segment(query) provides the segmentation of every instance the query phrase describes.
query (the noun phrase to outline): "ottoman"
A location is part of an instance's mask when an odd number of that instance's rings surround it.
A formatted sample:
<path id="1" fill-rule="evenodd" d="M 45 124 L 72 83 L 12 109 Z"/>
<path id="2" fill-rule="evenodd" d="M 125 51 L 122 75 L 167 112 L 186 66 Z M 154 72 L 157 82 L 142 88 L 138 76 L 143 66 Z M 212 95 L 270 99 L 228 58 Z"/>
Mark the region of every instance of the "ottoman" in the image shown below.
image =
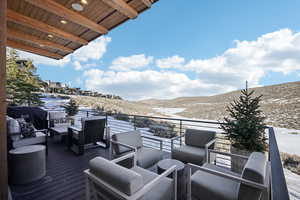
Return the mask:
<path id="1" fill-rule="evenodd" d="M 39 179 L 45 176 L 46 174 L 46 149 L 44 145 L 28 145 L 30 146 L 25 146 L 14 149 L 9 151 L 9 162 L 10 180 L 11 184 L 25 184 Z"/>

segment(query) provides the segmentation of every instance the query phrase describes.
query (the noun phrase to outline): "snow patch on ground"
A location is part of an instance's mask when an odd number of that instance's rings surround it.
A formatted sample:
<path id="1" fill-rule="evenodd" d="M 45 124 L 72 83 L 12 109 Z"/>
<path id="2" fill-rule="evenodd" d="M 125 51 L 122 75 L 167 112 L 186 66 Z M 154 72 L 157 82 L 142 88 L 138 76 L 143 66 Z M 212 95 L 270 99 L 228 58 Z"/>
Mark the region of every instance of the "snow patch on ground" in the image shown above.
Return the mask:
<path id="1" fill-rule="evenodd" d="M 184 108 L 170 108 L 156 107 L 158 108 L 153 108 L 155 111 L 163 114 L 169 115 L 173 115 L 184 111 L 186 109 Z"/>
<path id="2" fill-rule="evenodd" d="M 300 145 L 299 147 L 300 141 L 300 130 L 288 129 L 284 128 L 280 128 L 274 127 L 275 134 L 277 142 L 279 149 L 280 152 L 283 152 L 291 154 L 295 154 L 299 156 L 300 156 Z"/>

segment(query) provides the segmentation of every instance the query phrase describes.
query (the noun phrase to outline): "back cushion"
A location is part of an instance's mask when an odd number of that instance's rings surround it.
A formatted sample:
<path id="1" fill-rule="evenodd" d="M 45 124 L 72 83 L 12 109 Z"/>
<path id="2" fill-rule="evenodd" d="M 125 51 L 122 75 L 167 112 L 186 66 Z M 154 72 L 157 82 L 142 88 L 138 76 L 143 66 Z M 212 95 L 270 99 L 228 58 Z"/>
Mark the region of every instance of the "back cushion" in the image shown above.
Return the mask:
<path id="1" fill-rule="evenodd" d="M 204 148 L 206 144 L 215 138 L 216 134 L 216 132 L 212 131 L 202 130 L 190 129 L 186 129 L 185 141 L 186 145 L 194 146 L 197 147 Z"/>
<path id="2" fill-rule="evenodd" d="M 21 133 L 21 128 L 19 123 L 16 119 L 10 118 L 8 118 L 7 121 L 7 129 L 8 133 L 12 135 L 19 134 Z"/>
<path id="3" fill-rule="evenodd" d="M 141 148 L 143 144 L 141 135 L 139 131 L 132 131 L 128 132 L 120 133 L 112 135 L 112 139 L 115 141 L 132 146 L 137 148 Z M 118 145 L 113 145 L 114 149 L 116 153 L 116 154 L 120 154 L 131 151 L 129 148 Z"/>
<path id="4" fill-rule="evenodd" d="M 267 162 L 265 155 L 262 153 L 257 152 L 253 152 L 249 157 L 247 162 L 243 170 L 242 174 L 242 178 L 258 183 L 263 184 L 265 183 L 266 174 Z M 242 200 L 259 200 L 262 193 L 262 191 L 258 189 L 251 187 L 248 186 L 244 184 L 240 184 L 239 195 L 239 199 Z"/>
<path id="5" fill-rule="evenodd" d="M 90 172 L 96 176 L 103 181 L 120 191 L 130 196 L 139 190 L 143 187 L 143 179 L 141 175 L 133 171 L 123 167 L 105 159 L 100 157 L 97 157 L 89 161 Z M 100 185 L 97 186 L 101 187 Z M 108 188 L 103 188 L 106 189 Z"/>

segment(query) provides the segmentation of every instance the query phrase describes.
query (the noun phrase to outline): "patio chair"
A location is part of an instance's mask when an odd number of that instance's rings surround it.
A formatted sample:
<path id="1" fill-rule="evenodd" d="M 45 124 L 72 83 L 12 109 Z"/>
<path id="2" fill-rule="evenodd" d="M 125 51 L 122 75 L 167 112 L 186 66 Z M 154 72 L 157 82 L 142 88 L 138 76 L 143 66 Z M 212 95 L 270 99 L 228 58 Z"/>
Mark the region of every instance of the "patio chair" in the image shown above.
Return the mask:
<path id="1" fill-rule="evenodd" d="M 177 200 L 177 181 L 176 166 L 173 166 L 160 175 L 137 166 L 136 163 L 136 159 L 130 159 L 134 161 L 132 168 L 128 169 L 117 164 L 121 161 L 137 155 L 134 153 L 129 153 L 129 154 L 111 161 L 105 159 L 101 157 L 97 157 L 91 160 L 89 164 L 89 169 L 85 170 L 84 172 L 86 176 L 86 199 L 88 200 L 92 199 L 99 200 L 109 200 L 113 199 L 116 200 L 120 199 L 125 200 L 141 200 L 139 199 L 148 200 Z M 172 174 L 173 180 L 166 177 Z"/>
<path id="2" fill-rule="evenodd" d="M 34 137 L 25 137 L 22 135 L 21 128 L 18 121 L 15 119 L 8 116 L 6 117 L 7 125 L 7 126 L 8 146 L 9 150 L 25 146 L 39 144 L 45 145 L 46 149 L 46 154 L 48 154 L 48 130 L 46 129 L 37 130 L 34 126 Z"/>
<path id="3" fill-rule="evenodd" d="M 266 159 L 265 154 L 257 152 L 253 152 L 248 158 L 244 156 L 220 152 L 209 150 L 211 152 L 222 154 L 226 156 L 236 156 L 247 160 L 246 164 L 243 169 L 242 174 L 238 174 L 231 171 L 227 168 L 218 166 L 208 163 L 204 164 L 203 167 L 192 164 L 188 164 L 190 174 L 188 182 L 188 199 L 198 200 L 207 199 L 230 200 L 253 200 L 268 199 L 269 174 L 270 170 L 270 166 Z M 198 169 L 191 177 L 191 168 Z"/>
<path id="4" fill-rule="evenodd" d="M 159 139 L 141 135 L 140 131 L 136 130 L 132 131 L 120 133 L 112 135 L 112 141 L 111 139 L 112 146 L 111 151 L 112 149 L 112 154 L 114 158 L 123 156 L 124 155 L 128 153 L 133 151 L 137 153 L 137 165 L 144 168 L 149 168 L 153 166 L 159 161 L 163 159 L 162 144 L 163 141 Z M 160 150 L 159 150 L 152 148 L 144 147 L 143 144 L 143 140 L 142 138 L 150 139 L 151 140 L 158 141 L 160 145 Z M 128 162 L 130 163 L 130 161 L 127 161 L 122 163 L 126 166 L 128 166 Z"/>
<path id="5" fill-rule="evenodd" d="M 66 136 L 68 132 L 68 128 L 71 124 L 69 119 L 66 118 L 66 113 L 62 111 L 52 111 L 48 113 L 49 121 L 49 130 L 50 134 L 52 137 L 57 136 L 61 137 L 62 140 L 63 136 Z"/>
<path id="6" fill-rule="evenodd" d="M 96 116 L 98 117 L 94 117 L 82 118 L 82 127 L 69 126 L 68 131 L 68 137 L 67 142 L 68 148 L 75 152 L 76 154 L 83 155 L 85 150 L 86 149 L 90 147 L 100 147 L 107 148 L 109 147 L 110 133 L 109 127 L 107 127 L 106 117 L 102 117 Z"/>
<path id="7" fill-rule="evenodd" d="M 201 130 L 191 129 L 186 129 L 186 131 L 183 135 L 175 137 L 171 139 L 171 157 L 174 159 L 179 160 L 185 163 L 192 163 L 197 165 L 201 165 L 206 162 L 209 158 L 208 157 L 208 149 L 214 148 L 214 144 L 216 140 L 215 138 L 216 136 L 216 132 L 212 131 Z M 185 145 L 181 145 L 180 147 L 174 147 L 174 141 L 180 139 L 181 137 L 185 137 Z M 213 159 L 213 157 L 210 158 Z"/>

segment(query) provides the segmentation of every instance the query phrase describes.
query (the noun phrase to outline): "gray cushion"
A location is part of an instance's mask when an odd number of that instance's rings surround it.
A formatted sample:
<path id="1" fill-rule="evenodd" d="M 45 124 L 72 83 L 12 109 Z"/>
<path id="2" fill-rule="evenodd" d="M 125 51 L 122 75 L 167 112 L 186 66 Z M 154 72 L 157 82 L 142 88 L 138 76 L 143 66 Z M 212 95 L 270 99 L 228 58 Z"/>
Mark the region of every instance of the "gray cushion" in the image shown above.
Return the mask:
<path id="1" fill-rule="evenodd" d="M 259 183 L 264 184 L 266 176 L 266 172 L 267 162 L 265 155 L 262 153 L 257 152 L 253 152 L 249 157 L 247 162 L 243 170 L 242 174 L 242 178 Z M 262 195 L 262 190 L 256 189 L 248 186 L 244 184 L 241 184 L 240 187 L 239 195 L 239 199 L 244 200 L 260 199 L 261 193 Z"/>
<path id="2" fill-rule="evenodd" d="M 173 159 L 179 160 L 185 163 L 192 163 L 198 165 L 202 165 L 205 160 L 205 149 L 200 148 L 192 146 L 183 145 L 183 146 L 177 148 L 173 148 L 172 153 L 172 155 L 171 155 Z"/>
<path id="3" fill-rule="evenodd" d="M 239 183 L 230 179 L 225 178 L 207 173 L 199 170 L 194 174 L 192 175 L 191 180 L 191 192 L 194 200 L 195 199 L 204 200 L 208 199 L 229 200 L 237 200 L 238 198 L 238 193 Z M 204 167 L 208 168 L 229 174 L 237 176 L 239 176 L 239 175 L 232 172 L 223 168 L 209 164 L 205 164 Z"/>
<path id="4" fill-rule="evenodd" d="M 120 166 L 112 162 L 100 157 L 95 157 L 97 158 L 92 159 L 89 163 L 90 172 L 92 173 L 100 179 L 113 187 L 126 194 L 130 196 L 136 192 L 143 187 L 143 180 L 142 176 L 137 173 L 133 171 Z"/>
<path id="5" fill-rule="evenodd" d="M 13 141 L 13 147 L 16 148 L 26 146 L 28 145 L 39 144 L 46 142 L 46 135 L 42 132 L 36 132 L 36 137 L 23 138 L 22 136 L 19 140 L 17 140 Z"/>
<path id="6" fill-rule="evenodd" d="M 128 132 L 120 133 L 112 135 L 112 139 L 115 141 L 129 145 L 137 148 L 141 148 L 143 144 L 142 141 L 141 135 L 139 131 L 132 131 Z M 119 145 L 115 145 L 113 146 L 116 153 L 116 154 L 120 154 L 131 151 L 131 149 Z"/>
<path id="7" fill-rule="evenodd" d="M 21 128 L 19 123 L 16 119 L 10 118 L 8 118 L 7 121 L 7 130 L 10 135 L 19 134 L 21 133 Z"/>
<path id="8" fill-rule="evenodd" d="M 216 135 L 216 132 L 212 131 L 202 130 L 191 129 L 187 129 L 186 131 L 185 140 L 186 145 L 189 145 L 202 148 L 205 148 L 205 145 L 210 141 L 214 139 Z"/>
<path id="9" fill-rule="evenodd" d="M 171 200 L 174 193 L 173 184 L 172 179 L 167 178 L 163 178 L 161 182 L 148 192 L 147 193 L 142 199 L 145 200 Z M 144 185 L 148 183 L 158 176 L 158 175 L 150 171 L 144 169 L 140 167 L 135 167 L 131 169 L 136 172 L 142 176 L 143 178 L 143 183 Z"/>
<path id="10" fill-rule="evenodd" d="M 139 149 L 138 148 L 137 157 L 137 162 L 138 166 L 145 168 L 148 168 L 152 166 L 158 162 L 159 161 L 163 159 L 163 152 L 155 149 L 150 148 L 146 148 L 144 147 Z"/>

